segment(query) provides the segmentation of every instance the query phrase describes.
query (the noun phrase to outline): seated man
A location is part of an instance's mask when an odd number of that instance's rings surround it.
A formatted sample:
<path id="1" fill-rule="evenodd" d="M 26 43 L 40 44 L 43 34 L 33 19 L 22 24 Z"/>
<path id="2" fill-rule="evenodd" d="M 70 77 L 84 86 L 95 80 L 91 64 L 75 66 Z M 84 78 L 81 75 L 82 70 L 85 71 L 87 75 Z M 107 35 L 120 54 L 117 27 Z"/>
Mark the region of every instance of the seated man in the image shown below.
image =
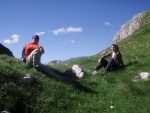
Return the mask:
<path id="1" fill-rule="evenodd" d="M 123 66 L 124 64 L 122 58 L 122 56 L 119 50 L 119 48 L 116 44 L 112 44 L 111 49 L 111 51 L 107 53 L 107 54 L 103 56 L 98 60 L 98 64 L 96 65 L 95 70 L 93 73 L 94 74 L 96 74 L 96 71 L 100 69 L 101 67 L 105 67 L 106 68 L 106 72 L 111 72 L 109 71 L 117 69 Z M 110 55 L 110 59 L 108 62 L 105 58 L 109 57 Z"/>
<path id="2" fill-rule="evenodd" d="M 32 67 L 36 69 L 37 70 L 39 70 L 49 75 L 50 76 L 52 76 L 59 79 L 64 80 L 65 80 L 65 78 L 61 76 L 60 76 L 57 74 L 52 70 L 46 66 L 42 64 L 41 64 L 40 60 L 43 53 L 44 55 L 44 48 L 38 44 L 39 42 L 39 37 L 40 36 L 36 35 L 32 37 L 32 42 L 26 44 L 23 50 L 22 57 L 23 57 L 23 61 L 30 67 Z"/>

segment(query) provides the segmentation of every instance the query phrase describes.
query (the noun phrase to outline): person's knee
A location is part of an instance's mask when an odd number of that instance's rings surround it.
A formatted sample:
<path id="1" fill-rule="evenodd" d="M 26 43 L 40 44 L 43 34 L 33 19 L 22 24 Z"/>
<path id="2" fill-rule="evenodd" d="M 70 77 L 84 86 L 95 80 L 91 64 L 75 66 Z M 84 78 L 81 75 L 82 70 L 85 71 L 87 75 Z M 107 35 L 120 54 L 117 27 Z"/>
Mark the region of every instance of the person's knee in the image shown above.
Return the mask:
<path id="1" fill-rule="evenodd" d="M 114 59 L 112 58 L 108 61 L 110 62 L 114 62 Z"/>
<path id="2" fill-rule="evenodd" d="M 41 54 L 40 50 L 38 49 L 36 49 L 32 52 L 36 54 Z"/>
<path id="3" fill-rule="evenodd" d="M 96 65 L 94 69 L 97 70 L 99 70 L 101 68 L 101 64 L 100 63 Z"/>

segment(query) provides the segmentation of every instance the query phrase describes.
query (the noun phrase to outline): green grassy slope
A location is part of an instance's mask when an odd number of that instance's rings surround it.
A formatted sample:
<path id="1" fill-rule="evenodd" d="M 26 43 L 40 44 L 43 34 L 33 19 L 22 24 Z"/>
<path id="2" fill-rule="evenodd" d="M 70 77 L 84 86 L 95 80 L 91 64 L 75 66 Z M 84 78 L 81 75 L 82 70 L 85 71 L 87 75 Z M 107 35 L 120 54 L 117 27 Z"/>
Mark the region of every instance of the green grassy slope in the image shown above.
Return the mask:
<path id="1" fill-rule="evenodd" d="M 118 43 L 121 53 L 122 53 L 125 66 L 123 69 L 109 73 L 105 75 L 102 75 L 104 69 L 99 70 L 95 76 L 90 73 L 94 70 L 93 69 L 96 64 L 98 59 L 101 55 L 101 52 L 93 56 L 85 57 L 74 58 L 56 65 L 49 65 L 50 67 L 62 72 L 66 69 L 74 64 L 78 64 L 86 71 L 86 75 L 81 79 L 79 79 L 75 82 L 69 83 L 65 83 L 52 78 L 48 77 L 41 73 L 28 68 L 20 59 L 17 59 L 3 55 L 0 55 L 0 77 L 1 75 L 0 84 L 0 109 L 5 109 L 10 111 L 13 113 L 115 113 L 149 113 L 150 111 L 149 105 L 150 101 L 150 81 L 144 81 L 132 82 L 132 79 L 139 75 L 140 72 L 150 72 L 150 50 L 149 52 L 150 44 L 150 17 L 149 19 L 150 12 L 147 13 L 141 22 L 141 28 L 139 29 L 132 35 Z M 21 78 L 27 73 L 28 73 L 35 78 L 34 82 L 31 84 L 27 84 L 21 83 Z M 110 107 L 112 104 L 114 107 L 112 110 Z M 110 51 L 110 48 L 107 48 L 106 51 Z M 143 23 L 147 20 L 147 24 Z"/>

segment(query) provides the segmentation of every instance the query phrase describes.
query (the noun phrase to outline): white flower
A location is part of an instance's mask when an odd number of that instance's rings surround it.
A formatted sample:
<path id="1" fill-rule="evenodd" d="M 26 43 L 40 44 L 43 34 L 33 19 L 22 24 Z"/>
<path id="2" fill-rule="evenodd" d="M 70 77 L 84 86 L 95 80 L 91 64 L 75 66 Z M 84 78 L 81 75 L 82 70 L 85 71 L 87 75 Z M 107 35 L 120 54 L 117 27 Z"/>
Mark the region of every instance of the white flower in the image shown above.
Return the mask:
<path id="1" fill-rule="evenodd" d="M 114 107 L 115 106 L 110 106 L 110 109 L 113 109 Z"/>

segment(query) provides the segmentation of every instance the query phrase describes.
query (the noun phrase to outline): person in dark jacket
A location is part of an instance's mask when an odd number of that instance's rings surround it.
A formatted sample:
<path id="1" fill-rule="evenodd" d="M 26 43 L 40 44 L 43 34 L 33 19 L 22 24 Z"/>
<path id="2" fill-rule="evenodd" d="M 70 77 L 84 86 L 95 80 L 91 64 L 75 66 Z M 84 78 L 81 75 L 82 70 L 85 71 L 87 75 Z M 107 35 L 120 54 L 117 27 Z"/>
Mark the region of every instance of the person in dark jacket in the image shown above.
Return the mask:
<path id="1" fill-rule="evenodd" d="M 105 71 L 107 72 L 111 72 L 110 71 L 118 69 L 124 66 L 124 65 L 121 52 L 120 53 L 119 48 L 116 44 L 112 44 L 111 47 L 111 51 L 104 55 L 98 60 L 98 64 L 95 66 L 93 74 L 96 74 L 96 71 L 100 69 L 101 67 L 105 67 Z M 108 61 L 105 59 L 108 57 L 110 57 L 110 60 Z"/>

